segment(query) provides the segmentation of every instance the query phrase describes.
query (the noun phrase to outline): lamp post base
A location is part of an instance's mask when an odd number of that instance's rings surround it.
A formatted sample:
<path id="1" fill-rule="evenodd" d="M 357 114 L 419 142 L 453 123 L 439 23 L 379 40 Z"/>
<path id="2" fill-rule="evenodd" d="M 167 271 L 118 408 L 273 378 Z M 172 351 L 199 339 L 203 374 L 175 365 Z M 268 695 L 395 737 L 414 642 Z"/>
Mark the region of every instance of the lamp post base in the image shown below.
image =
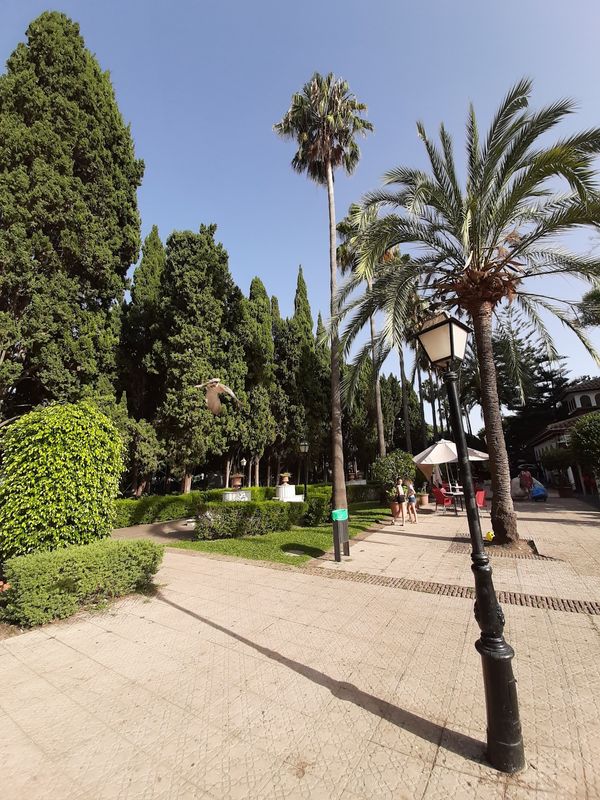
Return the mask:
<path id="1" fill-rule="evenodd" d="M 519 771 L 525 767 L 524 749 L 518 710 L 516 682 L 512 669 L 513 648 L 503 639 L 486 642 L 482 637 L 476 642 L 475 647 L 481 655 L 487 714 L 487 741 L 486 758 L 493 767 L 503 772 L 512 773 Z"/>

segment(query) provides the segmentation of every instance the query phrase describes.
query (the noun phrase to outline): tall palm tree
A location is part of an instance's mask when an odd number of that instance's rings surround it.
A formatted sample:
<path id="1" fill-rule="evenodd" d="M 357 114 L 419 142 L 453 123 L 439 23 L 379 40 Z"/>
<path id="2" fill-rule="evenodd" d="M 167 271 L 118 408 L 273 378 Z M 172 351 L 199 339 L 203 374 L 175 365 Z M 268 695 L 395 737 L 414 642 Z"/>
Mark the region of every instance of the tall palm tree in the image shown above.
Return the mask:
<path id="1" fill-rule="evenodd" d="M 358 206 L 354 203 L 350 208 L 347 216 L 336 226 L 342 241 L 337 250 L 337 259 L 342 275 L 351 272 L 354 279 L 353 283 L 365 281 L 368 289 L 371 289 L 373 274 L 372 265 L 368 259 L 361 258 L 360 249 L 355 246 L 358 234 L 375 220 L 377 215 L 376 209 L 372 208 L 361 214 Z M 378 447 L 379 457 L 384 457 L 386 453 L 386 446 L 380 384 L 379 371 L 376 365 L 377 361 L 375 345 L 376 334 L 374 316 L 369 319 L 372 369 L 372 377 L 374 384 L 374 390 Z"/>
<path id="2" fill-rule="evenodd" d="M 401 167 L 392 170 L 384 177 L 386 188 L 366 196 L 363 206 L 387 206 L 392 213 L 378 219 L 363 235 L 363 248 L 381 254 L 398 245 L 410 253 L 410 263 L 400 264 L 391 279 L 386 269 L 384 286 L 375 276 L 372 291 L 353 321 L 360 327 L 377 308 L 377 297 L 393 296 L 399 325 L 405 320 L 406 302 L 417 275 L 421 294 L 440 305 L 466 315 L 473 324 L 482 391 L 482 403 L 493 488 L 492 522 L 497 542 L 512 542 L 518 539 L 516 516 L 511 498 L 509 465 L 503 433 L 492 344 L 493 316 L 502 303 L 515 303 L 532 322 L 545 342 L 551 342 L 540 312 L 550 311 L 577 335 L 593 353 L 572 303 L 546 294 L 543 280 L 531 287 L 531 279 L 567 274 L 594 282 L 600 274 L 600 262 L 591 256 L 575 254 L 559 246 L 555 238 L 579 226 L 600 224 L 600 205 L 593 167 L 594 158 L 600 151 L 600 129 L 590 129 L 547 145 L 538 141 L 575 109 L 571 100 L 561 100 L 537 111 L 529 110 L 531 81 L 521 80 L 510 90 L 499 107 L 485 139 L 480 140 L 475 113 L 471 106 L 467 122 L 467 165 L 465 186 L 461 185 L 456 172 L 451 138 L 442 124 L 440 131 L 440 148 L 429 139 L 422 124 L 416 125 L 430 161 L 430 172 Z"/>
<path id="3" fill-rule="evenodd" d="M 297 150 L 292 160 L 292 168 L 300 173 L 306 173 L 311 179 L 327 188 L 329 216 L 330 293 L 330 309 L 332 321 L 331 338 L 331 406 L 333 491 L 335 508 L 347 508 L 347 502 L 344 469 L 340 375 L 340 349 L 336 321 L 337 313 L 337 299 L 336 222 L 334 192 L 334 171 L 341 167 L 350 175 L 358 164 L 360 152 L 356 141 L 357 135 L 364 135 L 374 127 L 362 115 L 367 109 L 349 90 L 348 84 L 330 73 L 325 77 L 316 72 L 299 93 L 293 95 L 290 108 L 273 130 L 283 137 L 297 140 Z"/>

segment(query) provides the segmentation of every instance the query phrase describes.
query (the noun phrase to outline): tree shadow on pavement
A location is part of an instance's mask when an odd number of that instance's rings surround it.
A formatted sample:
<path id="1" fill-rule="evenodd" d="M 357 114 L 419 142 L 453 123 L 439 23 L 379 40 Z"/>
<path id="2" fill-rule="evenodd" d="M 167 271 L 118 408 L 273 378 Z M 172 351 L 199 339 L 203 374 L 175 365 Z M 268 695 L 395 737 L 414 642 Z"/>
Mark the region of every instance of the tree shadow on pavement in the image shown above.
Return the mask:
<path id="1" fill-rule="evenodd" d="M 266 657 L 294 671 L 315 683 L 328 689 L 334 697 L 351 703 L 395 725 L 424 740 L 457 754 L 466 759 L 480 763 L 485 763 L 484 753 L 485 745 L 476 739 L 428 720 L 368 693 L 349 683 L 337 680 L 326 674 L 295 660 L 286 657 L 280 653 L 257 643 L 170 600 L 159 590 L 156 594 L 157 599 L 213 628 L 260 653 Z"/>

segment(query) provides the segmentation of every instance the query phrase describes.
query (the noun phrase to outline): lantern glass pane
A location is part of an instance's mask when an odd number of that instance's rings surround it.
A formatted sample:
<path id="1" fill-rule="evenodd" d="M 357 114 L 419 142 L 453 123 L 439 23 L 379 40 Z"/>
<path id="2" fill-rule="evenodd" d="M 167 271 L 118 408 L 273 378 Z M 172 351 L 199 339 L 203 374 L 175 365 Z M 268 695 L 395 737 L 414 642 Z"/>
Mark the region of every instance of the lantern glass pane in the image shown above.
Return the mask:
<path id="1" fill-rule="evenodd" d="M 451 359 L 450 325 L 449 323 L 425 331 L 421 331 L 418 338 L 426 353 L 431 362 L 436 363 L 442 363 Z"/>
<path id="2" fill-rule="evenodd" d="M 454 358 L 462 361 L 464 358 L 468 335 L 468 331 L 458 325 L 452 324 L 452 330 L 454 346 Z"/>

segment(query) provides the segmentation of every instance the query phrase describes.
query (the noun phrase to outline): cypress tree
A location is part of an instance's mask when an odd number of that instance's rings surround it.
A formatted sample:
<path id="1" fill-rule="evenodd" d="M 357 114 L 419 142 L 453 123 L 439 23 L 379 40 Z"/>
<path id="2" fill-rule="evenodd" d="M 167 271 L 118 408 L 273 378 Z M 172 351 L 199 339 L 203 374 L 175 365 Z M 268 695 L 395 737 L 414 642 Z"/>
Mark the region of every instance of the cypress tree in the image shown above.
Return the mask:
<path id="1" fill-rule="evenodd" d="M 60 12 L 44 12 L 28 26 L 26 43 L 20 43 L 8 60 L 6 73 L 0 76 L 0 327 L 2 363 L 0 394 L 4 407 L 30 406 L 47 399 L 75 400 L 86 386 L 94 386 L 102 374 L 114 378 L 119 329 L 119 308 L 128 267 L 138 257 L 140 224 L 136 196 L 143 172 L 143 163 L 135 158 L 132 137 L 119 112 L 108 73 L 102 71 L 95 57 L 87 50 L 78 25 Z"/>
<path id="2" fill-rule="evenodd" d="M 249 298 L 245 305 L 247 316 L 247 320 L 243 326 L 246 337 L 246 360 L 248 368 L 246 385 L 249 409 L 246 424 L 245 444 L 251 454 L 255 469 L 254 483 L 259 485 L 260 461 L 266 448 L 273 443 L 276 435 L 275 420 L 272 412 L 271 401 L 274 385 L 274 344 L 272 332 L 271 304 L 263 283 L 256 276 L 251 282 Z"/>
<path id="3" fill-rule="evenodd" d="M 240 412 L 225 401 L 221 415 L 215 418 L 207 409 L 202 392 L 194 387 L 216 376 L 231 387 L 242 403 L 246 398 L 244 384 L 247 371 L 242 339 L 242 326 L 244 322 L 243 297 L 229 274 L 227 251 L 215 239 L 216 225 L 201 225 L 198 233 L 187 231 L 172 233 L 167 240 L 165 268 L 162 275 L 159 332 L 154 349 L 165 361 L 165 395 L 158 412 L 159 426 L 167 446 L 167 457 L 172 470 L 183 478 L 183 491 L 190 491 L 193 467 L 203 464 L 209 454 L 222 454 L 243 437 L 244 427 Z"/>
<path id="4" fill-rule="evenodd" d="M 161 282 L 165 265 L 166 254 L 156 224 L 145 239 L 142 251 L 142 258 L 134 273 L 130 304 L 124 306 L 121 347 L 121 383 L 127 394 L 130 411 L 136 419 L 152 420 L 155 416 L 164 381 L 164 364 L 159 352 L 154 349 L 154 341 L 158 333 L 157 322 L 159 316 L 161 297 Z"/>
<path id="5" fill-rule="evenodd" d="M 307 347 L 311 350 L 314 350 L 314 343 L 313 334 L 314 326 L 310 304 L 308 298 L 307 287 L 303 275 L 302 267 L 300 266 L 298 271 L 297 284 L 294 301 L 294 312 L 293 319 L 302 343 L 306 342 Z"/>

